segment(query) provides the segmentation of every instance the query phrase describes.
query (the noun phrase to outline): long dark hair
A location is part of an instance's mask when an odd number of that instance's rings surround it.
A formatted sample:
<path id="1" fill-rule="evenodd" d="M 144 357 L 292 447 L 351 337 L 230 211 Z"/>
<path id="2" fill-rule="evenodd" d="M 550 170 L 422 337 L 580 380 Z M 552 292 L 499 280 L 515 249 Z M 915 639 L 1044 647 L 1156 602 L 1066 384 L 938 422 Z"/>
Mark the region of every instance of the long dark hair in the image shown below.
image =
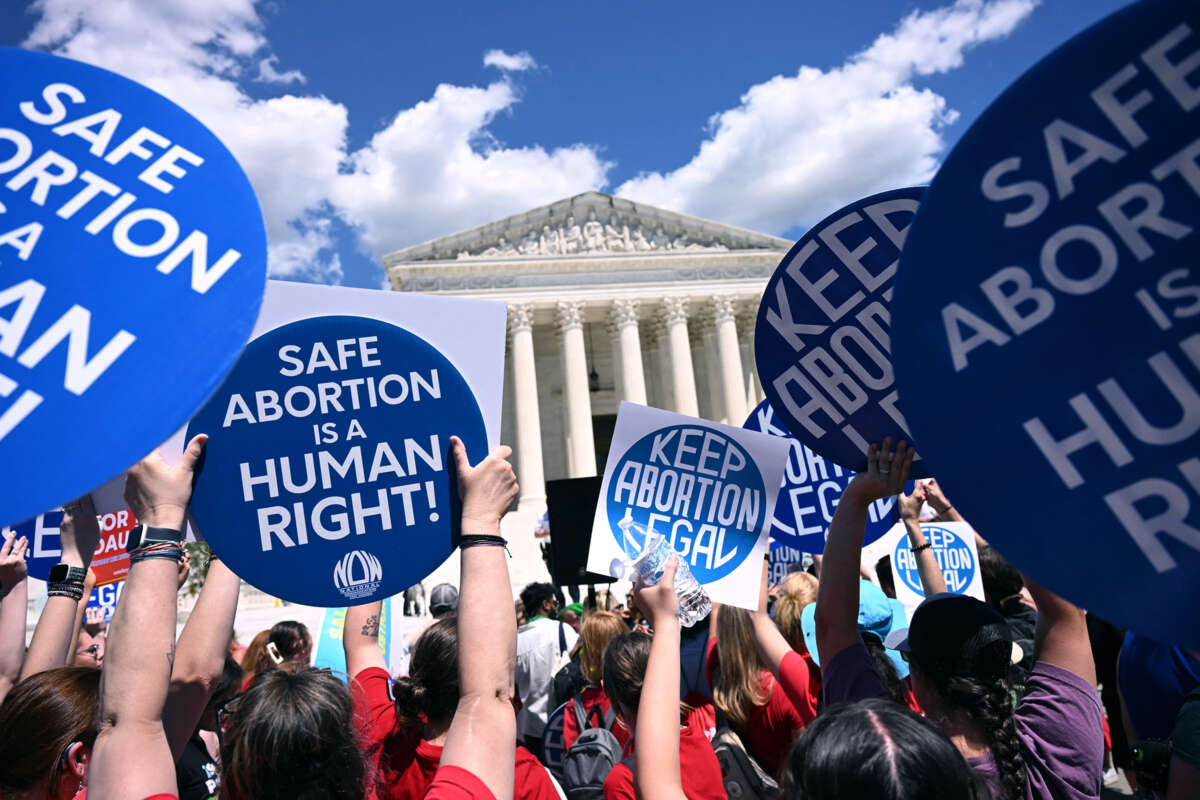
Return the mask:
<path id="1" fill-rule="evenodd" d="M 366 762 L 356 739 L 351 698 L 348 688 L 328 671 L 287 665 L 258 674 L 242 695 L 221 736 L 222 795 L 233 800 L 362 800 L 366 792 Z"/>
<path id="2" fill-rule="evenodd" d="M 603 660 L 603 684 L 605 692 L 620 712 L 623 708 L 635 714 L 639 706 L 645 672 L 649 659 L 652 637 L 642 632 L 627 632 L 614 637 L 605 648 Z"/>
<path id="3" fill-rule="evenodd" d="M 398 678 L 393 685 L 397 723 L 402 726 L 421 726 L 424 721 L 443 722 L 453 718 L 460 695 L 458 668 L 457 617 L 446 617 L 436 622 L 424 631 L 414 644 L 410 662 L 409 675 Z"/>
<path id="4" fill-rule="evenodd" d="M 75 741 L 90 747 L 94 742 L 99 728 L 99 692 L 100 670 L 92 667 L 64 667 L 44 671 L 25 678 L 11 689 L 0 704 L 0 782 L 0 794 L 23 793 L 44 786 L 48 795 L 53 790 L 62 752 Z"/>
<path id="5" fill-rule="evenodd" d="M 989 741 L 1003 788 L 1003 800 L 1020 800 L 1026 796 L 1027 777 L 1024 758 L 1015 724 L 1013 695 L 1006 679 L 998 679 L 987 681 L 972 677 L 932 674 L 922 668 L 947 706 L 963 710 L 980 725 Z"/>
<path id="6" fill-rule="evenodd" d="M 874 633 L 862 632 L 861 638 L 871 658 L 874 670 L 888 694 L 889 698 L 903 706 L 907 706 L 907 697 L 902 680 L 899 676 L 894 663 L 889 656 L 882 641 Z"/>
<path id="7" fill-rule="evenodd" d="M 783 773 L 784 796 L 790 800 L 831 800 L 849 797 L 864 800 L 986 800 L 989 796 L 986 788 L 948 738 L 934 724 L 889 700 L 874 698 L 828 708 L 806 727 L 789 754 Z"/>

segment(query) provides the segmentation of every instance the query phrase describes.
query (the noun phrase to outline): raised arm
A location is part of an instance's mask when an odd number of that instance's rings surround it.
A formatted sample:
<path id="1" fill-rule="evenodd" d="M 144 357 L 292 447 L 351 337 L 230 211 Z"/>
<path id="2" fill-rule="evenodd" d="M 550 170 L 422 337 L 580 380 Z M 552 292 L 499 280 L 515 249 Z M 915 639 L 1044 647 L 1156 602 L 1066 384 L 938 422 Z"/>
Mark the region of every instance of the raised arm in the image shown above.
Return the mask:
<path id="1" fill-rule="evenodd" d="M 921 484 L 925 494 L 925 498 L 936 513 L 938 521 L 947 522 L 965 521 L 961 514 L 955 509 L 942 491 L 940 486 L 935 478 L 931 478 Z"/>
<path id="2" fill-rule="evenodd" d="M 1037 605 L 1038 617 L 1035 645 L 1038 661 L 1055 665 L 1077 674 L 1093 686 L 1098 682 L 1084 612 L 1072 604 L 1024 576 L 1025 583 Z"/>
<path id="3" fill-rule="evenodd" d="M 860 642 L 857 624 L 859 601 L 859 574 L 862 547 L 870 504 L 878 499 L 900 493 L 906 481 L 914 451 L 901 440 L 893 455 L 890 437 L 884 439 L 881 447 L 872 444 L 868 451 L 866 471 L 858 473 L 845 490 L 836 508 L 828 533 L 818 591 L 815 624 L 820 663 L 826 666 L 841 651 Z"/>
<path id="4" fill-rule="evenodd" d="M 768 584 L 769 562 L 764 561 L 762 569 L 758 607 L 752 615 L 756 644 L 765 663 L 777 679 L 780 675 L 780 666 L 786 654 L 794 652 L 768 613 Z"/>
<path id="5" fill-rule="evenodd" d="M 635 601 L 650 620 L 654 630 L 649 657 L 639 702 L 634 738 L 636 766 L 634 774 L 638 797 L 642 800 L 684 800 L 680 765 L 679 684 L 681 635 L 674 581 L 678 557 L 673 555 L 667 561 L 661 579 L 653 586 L 638 585 L 635 590 Z"/>
<path id="6" fill-rule="evenodd" d="M 367 604 L 348 608 L 343 627 L 343 644 L 348 675 L 352 679 L 365 669 L 375 667 L 387 670 L 388 666 L 379 648 L 380 623 L 383 604 L 382 600 Z"/>
<path id="7" fill-rule="evenodd" d="M 513 796 L 516 728 L 512 702 L 516 650 L 516 625 L 505 549 L 499 545 L 500 520 L 517 495 L 518 487 L 508 458 L 512 450 L 503 445 L 476 466 L 471 468 L 463 443 L 455 437 L 451 443 L 462 501 L 461 520 L 461 588 L 458 610 L 460 700 L 445 743 L 440 765 L 462 768 L 480 779 L 498 800 L 510 800 Z"/>
<path id="8" fill-rule="evenodd" d="M 898 500 L 900 515 L 908 536 L 911 551 L 916 562 L 921 583 L 926 597 L 947 592 L 947 586 L 944 575 L 920 526 L 920 510 L 926 499 L 924 484 L 916 486 L 912 495 L 900 494 Z"/>
<path id="9" fill-rule="evenodd" d="M 8 531 L 0 548 L 0 702 L 18 680 L 25 653 L 25 629 L 27 605 L 27 580 L 25 556 L 28 540 L 24 537 L 17 538 L 14 532 Z"/>
<path id="10" fill-rule="evenodd" d="M 70 576 L 62 583 L 49 582 L 47 601 L 34 632 L 21 673 L 22 679 L 36 673 L 67 665 L 79 606 L 86 606 L 87 596 L 84 592 L 84 582 L 100 536 L 99 526 L 91 498 L 87 495 L 65 506 L 59 530 L 63 564 L 70 568 Z"/>
<path id="11" fill-rule="evenodd" d="M 131 567 L 108 633 L 108 648 L 101 675 L 100 730 L 95 742 L 89 777 L 89 794 L 99 800 L 139 800 L 159 794 L 175 795 L 177 785 L 175 767 L 162 720 L 175 654 L 177 571 L 182 549 L 179 544 L 160 544 L 131 549 Z M 143 525 L 182 533 L 195 468 L 203 450 L 205 436 L 198 436 L 189 443 L 179 463 L 169 468 L 157 451 L 128 470 L 124 498 Z"/>
<path id="12" fill-rule="evenodd" d="M 214 689 L 222 677 L 227 649 L 232 636 L 241 580 L 215 556 L 210 562 L 207 574 L 198 598 L 177 643 L 168 696 L 163 714 L 163 722 L 173 759 L 177 760 L 205 710 Z M 177 573 L 176 588 L 180 585 Z"/>

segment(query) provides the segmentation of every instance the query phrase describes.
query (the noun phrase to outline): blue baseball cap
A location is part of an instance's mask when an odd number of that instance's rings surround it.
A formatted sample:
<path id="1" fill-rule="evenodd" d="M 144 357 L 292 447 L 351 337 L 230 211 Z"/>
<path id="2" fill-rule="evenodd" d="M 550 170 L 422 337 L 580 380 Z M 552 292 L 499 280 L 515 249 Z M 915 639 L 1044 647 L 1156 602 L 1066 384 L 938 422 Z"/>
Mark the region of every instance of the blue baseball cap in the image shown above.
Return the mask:
<path id="1" fill-rule="evenodd" d="M 908 625 L 906 612 L 902 603 L 886 596 L 877 584 L 861 579 L 858 624 L 859 633 L 872 633 L 884 643 L 893 632 L 907 629 Z M 801 612 L 801 625 L 805 643 L 816 665 L 820 666 L 816 637 L 815 622 L 816 603 L 809 603 Z M 892 661 L 900 678 L 906 678 L 910 672 L 907 664 L 896 649 L 886 648 L 887 654 Z"/>

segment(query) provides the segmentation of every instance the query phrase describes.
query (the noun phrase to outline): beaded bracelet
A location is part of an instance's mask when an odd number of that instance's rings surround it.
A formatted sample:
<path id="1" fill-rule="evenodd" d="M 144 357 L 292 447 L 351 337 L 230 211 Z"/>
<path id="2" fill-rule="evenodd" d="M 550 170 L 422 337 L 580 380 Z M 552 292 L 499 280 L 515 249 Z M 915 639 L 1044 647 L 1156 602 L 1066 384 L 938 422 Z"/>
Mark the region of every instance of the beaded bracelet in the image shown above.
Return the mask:
<path id="1" fill-rule="evenodd" d="M 145 560 L 154 559 L 169 559 L 181 564 L 183 560 L 183 549 L 181 544 L 170 542 L 162 542 L 139 547 L 129 553 L 131 566 Z"/>

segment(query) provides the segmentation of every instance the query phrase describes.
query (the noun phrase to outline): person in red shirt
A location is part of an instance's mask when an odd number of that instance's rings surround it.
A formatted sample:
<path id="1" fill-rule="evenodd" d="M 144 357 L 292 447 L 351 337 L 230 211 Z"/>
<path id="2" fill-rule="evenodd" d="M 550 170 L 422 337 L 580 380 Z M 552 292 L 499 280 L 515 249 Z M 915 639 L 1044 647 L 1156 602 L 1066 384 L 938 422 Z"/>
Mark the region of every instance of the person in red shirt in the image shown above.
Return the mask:
<path id="1" fill-rule="evenodd" d="M 367 753 L 375 770 L 373 797 L 383 800 L 424 797 L 438 770 L 446 738 L 460 700 L 458 673 L 459 656 L 458 625 L 456 617 L 440 619 L 424 631 L 413 646 L 409 675 L 391 681 L 377 643 L 381 601 L 348 610 L 343 636 L 349 669 L 354 676 L 350 683 L 361 746 Z M 515 759 L 514 796 L 523 800 L 558 800 L 559 794 L 549 773 L 525 747 L 517 746 Z"/>
<path id="2" fill-rule="evenodd" d="M 679 667 L 680 629 L 676 610 L 669 620 L 652 618 L 655 632 L 654 637 L 638 632 L 621 634 L 611 641 L 604 654 L 603 685 L 624 724 L 634 732 L 634 756 L 631 764 L 620 762 L 611 770 L 603 788 L 605 800 L 645 800 L 643 772 L 648 770 L 655 775 L 665 762 L 682 781 L 682 792 L 693 800 L 726 800 L 720 767 L 699 714 L 688 713 L 679 703 Z M 648 737 L 653 744 L 648 748 L 641 740 L 643 725 L 641 718 L 647 705 L 660 717 L 669 713 L 673 719 L 669 724 L 673 731 L 669 748 L 655 736 Z M 652 653 L 668 649 L 674 654 L 668 677 L 658 682 L 653 701 L 647 702 L 655 685 L 651 683 Z M 665 573 L 661 583 L 672 585 L 671 594 L 674 598 L 672 575 Z M 668 712 L 662 708 L 668 700 L 672 710 Z"/>
<path id="3" fill-rule="evenodd" d="M 821 673 L 806 645 L 802 623 L 802 616 L 805 606 L 815 603 L 818 589 L 818 578 L 806 572 L 791 572 L 779 583 L 780 593 L 771 612 L 775 624 L 787 642 L 804 660 L 808 670 L 809 682 L 809 693 L 805 701 L 797 705 L 793 698 L 793 703 L 798 710 L 811 709 L 813 714 L 817 712 L 822 692 Z"/>
<path id="4" fill-rule="evenodd" d="M 581 630 L 580 668 L 588 685 L 578 696 L 584 707 L 584 716 L 594 726 L 601 723 L 611 708 L 611 701 L 601 685 L 601 680 L 604 652 L 611 640 L 629 630 L 623 621 L 616 613 L 605 611 L 595 611 L 585 617 Z M 569 750 L 579 736 L 578 721 L 573 713 L 565 713 L 563 717 L 562 751 Z M 632 734 L 619 721 L 610 729 L 623 748 L 627 747 Z"/>

